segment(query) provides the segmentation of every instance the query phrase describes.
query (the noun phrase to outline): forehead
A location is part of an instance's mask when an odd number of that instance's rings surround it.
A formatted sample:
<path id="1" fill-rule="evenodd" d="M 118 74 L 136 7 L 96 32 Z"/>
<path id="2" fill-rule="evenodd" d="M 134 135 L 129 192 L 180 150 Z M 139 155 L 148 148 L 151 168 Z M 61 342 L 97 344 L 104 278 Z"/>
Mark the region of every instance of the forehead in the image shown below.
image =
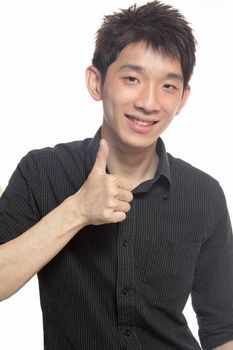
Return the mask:
<path id="1" fill-rule="evenodd" d="M 182 72 L 181 65 L 179 60 L 166 55 L 155 49 L 143 42 L 128 44 L 120 53 L 117 58 L 109 67 L 114 70 L 119 71 L 123 69 L 129 69 L 134 67 L 138 67 L 136 70 L 146 73 L 156 72 L 160 71 L 162 73 L 173 72 L 182 76 Z"/>

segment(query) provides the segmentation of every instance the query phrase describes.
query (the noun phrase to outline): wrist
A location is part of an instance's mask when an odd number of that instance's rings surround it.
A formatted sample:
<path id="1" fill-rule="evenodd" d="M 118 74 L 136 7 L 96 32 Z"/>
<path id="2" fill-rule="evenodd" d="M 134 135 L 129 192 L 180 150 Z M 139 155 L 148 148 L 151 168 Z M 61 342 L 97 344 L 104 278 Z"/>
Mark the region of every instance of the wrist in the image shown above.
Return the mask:
<path id="1" fill-rule="evenodd" d="M 61 204 L 62 214 L 62 219 L 65 227 L 67 231 L 72 231 L 74 230 L 75 232 L 80 230 L 84 227 L 88 225 L 87 218 L 83 215 L 82 211 L 81 202 L 79 197 L 77 193 L 76 194 L 69 197 Z"/>
<path id="2" fill-rule="evenodd" d="M 79 209 L 79 205 L 75 196 L 70 196 L 62 202 L 59 206 L 54 209 L 49 213 L 42 219 L 41 224 L 44 224 L 47 232 L 51 235 L 53 235 L 57 237 L 70 235 L 72 237 L 73 236 L 84 227 L 87 225 L 85 218 L 81 215 L 81 211 Z"/>

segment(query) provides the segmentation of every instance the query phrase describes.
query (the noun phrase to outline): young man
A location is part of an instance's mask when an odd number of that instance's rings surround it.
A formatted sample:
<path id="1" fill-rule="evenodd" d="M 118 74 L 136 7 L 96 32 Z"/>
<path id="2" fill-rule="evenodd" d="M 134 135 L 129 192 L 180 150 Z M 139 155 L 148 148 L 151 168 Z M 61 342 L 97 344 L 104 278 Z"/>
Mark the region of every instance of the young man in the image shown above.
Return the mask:
<path id="1" fill-rule="evenodd" d="M 6 299 L 19 289 L 34 275 L 38 273 L 44 328 L 45 350 L 94 349 L 201 349 L 190 332 L 182 312 L 190 293 L 198 319 L 200 340 L 204 349 L 233 349 L 233 238 L 224 195 L 217 181 L 199 170 L 167 153 L 160 136 L 187 101 L 190 91 L 189 82 L 195 62 L 195 40 L 191 30 L 184 18 L 177 10 L 155 1 L 140 7 L 134 6 L 106 18 L 98 32 L 93 64 L 86 72 L 88 89 L 92 97 L 103 102 L 103 124 L 93 139 L 88 139 L 30 152 L 18 165 L 0 201 L 0 300 Z"/>

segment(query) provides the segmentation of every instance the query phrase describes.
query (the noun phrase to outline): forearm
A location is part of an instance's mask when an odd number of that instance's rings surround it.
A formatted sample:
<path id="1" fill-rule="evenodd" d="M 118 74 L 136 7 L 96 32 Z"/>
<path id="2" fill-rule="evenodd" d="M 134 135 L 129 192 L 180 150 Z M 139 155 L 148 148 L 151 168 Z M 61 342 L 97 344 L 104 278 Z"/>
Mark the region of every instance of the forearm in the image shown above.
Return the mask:
<path id="1" fill-rule="evenodd" d="M 214 350 L 233 350 L 233 341 L 231 341 L 229 342 L 224 344 L 213 349 Z"/>
<path id="2" fill-rule="evenodd" d="M 72 209 L 76 200 L 77 199 L 73 196 L 66 200 L 58 207 L 52 211 L 39 222 L 27 231 L 15 239 L 0 246 L 0 299 L 1 301 L 11 296 L 23 286 L 33 276 L 55 256 L 59 253 L 66 244 L 73 238 L 75 234 L 85 226 L 84 222 L 77 212 Z"/>
<path id="3" fill-rule="evenodd" d="M 0 300 L 4 300 L 16 292 L 20 288 L 55 256 L 59 253 L 64 246 L 72 239 L 77 232 L 87 225 L 100 225 L 108 223 L 114 223 L 123 221 L 126 217 L 126 213 L 130 210 L 130 203 L 133 198 L 131 191 L 132 185 L 129 181 L 119 176 L 106 174 L 106 162 L 108 154 L 108 147 L 105 141 L 98 152 L 95 164 L 88 178 L 78 192 L 68 198 L 59 206 L 44 217 L 41 221 L 17 238 L 0 246 Z"/>

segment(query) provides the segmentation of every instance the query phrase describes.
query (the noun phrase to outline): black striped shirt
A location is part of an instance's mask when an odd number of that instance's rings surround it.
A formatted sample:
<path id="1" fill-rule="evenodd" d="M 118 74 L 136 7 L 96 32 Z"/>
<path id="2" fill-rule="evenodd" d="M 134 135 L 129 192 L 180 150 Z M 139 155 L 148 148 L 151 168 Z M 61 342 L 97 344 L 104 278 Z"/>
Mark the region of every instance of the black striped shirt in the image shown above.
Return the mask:
<path id="1" fill-rule="evenodd" d="M 139 185 L 133 192 L 134 197 L 131 209 L 123 223 L 86 227 L 78 233 L 56 257 L 38 273 L 44 330 L 44 342 L 46 350 L 140 350 L 176 350 L 195 350 L 200 348 L 190 331 L 182 311 L 191 292 L 193 305 L 198 319 L 200 340 L 203 348 L 210 349 L 233 339 L 233 237 L 224 194 L 218 182 L 208 175 L 166 152 L 163 142 L 160 138 L 157 143 L 157 152 L 160 158 L 159 166 L 154 178 Z M 76 192 L 85 181 L 93 166 L 100 141 L 100 130 L 94 138 L 58 145 L 53 148 L 32 151 L 23 158 L 12 176 L 8 186 L 0 201 L 0 242 L 5 242 L 19 235 L 37 222 L 66 198 Z"/>

